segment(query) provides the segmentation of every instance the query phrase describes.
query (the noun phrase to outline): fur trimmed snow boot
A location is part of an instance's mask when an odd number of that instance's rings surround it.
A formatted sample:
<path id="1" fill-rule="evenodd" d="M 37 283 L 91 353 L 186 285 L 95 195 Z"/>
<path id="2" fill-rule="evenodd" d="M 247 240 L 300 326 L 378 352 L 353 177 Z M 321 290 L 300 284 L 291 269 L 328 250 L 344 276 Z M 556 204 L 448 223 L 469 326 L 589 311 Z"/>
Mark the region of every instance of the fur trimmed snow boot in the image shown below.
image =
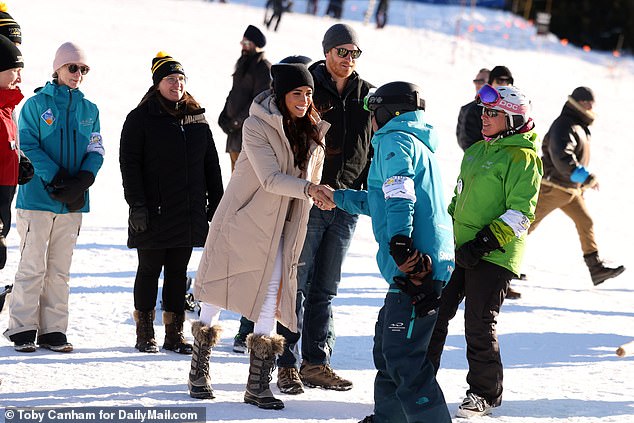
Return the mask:
<path id="1" fill-rule="evenodd" d="M 192 345 L 186 342 L 183 333 L 183 327 L 185 319 L 185 314 L 163 311 L 163 322 L 165 326 L 165 338 L 164 340 L 163 349 L 173 351 L 182 354 L 192 354 Z"/>
<path id="2" fill-rule="evenodd" d="M 212 349 L 220 339 L 221 327 L 217 326 L 209 327 L 198 321 L 192 323 L 192 333 L 194 337 L 194 343 L 188 382 L 189 395 L 193 398 L 202 399 L 212 399 L 214 398 L 209 371 L 209 362 Z"/>
<path id="3" fill-rule="evenodd" d="M 284 338 L 279 335 L 266 336 L 259 334 L 250 334 L 247 338 L 247 345 L 250 351 L 250 358 L 249 375 L 244 398 L 245 403 L 251 404 L 263 409 L 274 409 L 276 410 L 284 408 L 283 402 L 273 396 L 269 384 L 272 378 L 272 373 L 278 355 L 282 354 L 284 350 Z"/>
<path id="4" fill-rule="evenodd" d="M 136 334 L 137 338 L 135 347 L 141 352 L 150 353 L 156 353 L 159 351 L 158 346 L 155 340 L 155 335 L 153 326 L 153 322 L 155 317 L 155 310 L 144 312 L 137 310 L 135 310 L 133 314 L 136 325 Z"/>

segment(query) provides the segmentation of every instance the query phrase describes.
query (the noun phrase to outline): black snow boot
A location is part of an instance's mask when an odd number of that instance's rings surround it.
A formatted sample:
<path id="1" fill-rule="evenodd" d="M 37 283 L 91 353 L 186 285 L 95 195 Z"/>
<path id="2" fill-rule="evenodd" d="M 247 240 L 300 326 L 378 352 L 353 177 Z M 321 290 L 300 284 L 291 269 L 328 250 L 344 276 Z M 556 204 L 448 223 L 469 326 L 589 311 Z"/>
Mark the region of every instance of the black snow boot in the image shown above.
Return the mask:
<path id="1" fill-rule="evenodd" d="M 136 334 L 137 338 L 135 347 L 141 352 L 150 353 L 157 353 L 159 350 L 155 338 L 153 323 L 155 316 L 155 310 L 144 312 L 135 309 L 134 314 L 134 319 L 136 323 Z"/>
<path id="2" fill-rule="evenodd" d="M 28 330 L 22 332 L 13 334 L 9 337 L 12 342 L 14 342 L 14 347 L 15 351 L 22 352 L 34 352 L 37 348 L 35 343 L 36 337 L 36 330 Z"/>
<path id="3" fill-rule="evenodd" d="M 180 313 L 167 312 L 163 311 L 163 322 L 165 326 L 165 341 L 164 339 L 163 349 L 170 350 L 182 354 L 192 354 L 192 345 L 186 342 L 183 333 L 183 328 L 185 317 L 184 313 L 178 314 Z"/>
<path id="4" fill-rule="evenodd" d="M 209 362 L 212 349 L 220 338 L 220 334 L 221 330 L 220 326 L 207 327 L 201 321 L 195 321 L 192 325 L 192 333 L 194 337 L 194 343 L 188 382 L 189 393 L 192 398 L 203 399 L 212 399 L 214 398 L 209 371 Z"/>
<path id="5" fill-rule="evenodd" d="M 249 376 L 244 397 L 244 402 L 251 404 L 263 409 L 272 409 L 276 410 L 284 408 L 283 402 L 273 396 L 269 386 L 272 376 L 271 376 L 277 356 L 283 353 L 284 349 L 284 338 L 279 335 L 266 336 L 259 334 L 250 334 L 247 338 L 247 345 L 250 351 L 250 357 Z"/>
<path id="6" fill-rule="evenodd" d="M 596 286 L 602 283 L 606 280 L 617 276 L 624 272 L 625 266 L 609 267 L 598 257 L 598 252 L 588 254 L 584 255 L 584 259 L 589 269 L 593 284 Z"/>

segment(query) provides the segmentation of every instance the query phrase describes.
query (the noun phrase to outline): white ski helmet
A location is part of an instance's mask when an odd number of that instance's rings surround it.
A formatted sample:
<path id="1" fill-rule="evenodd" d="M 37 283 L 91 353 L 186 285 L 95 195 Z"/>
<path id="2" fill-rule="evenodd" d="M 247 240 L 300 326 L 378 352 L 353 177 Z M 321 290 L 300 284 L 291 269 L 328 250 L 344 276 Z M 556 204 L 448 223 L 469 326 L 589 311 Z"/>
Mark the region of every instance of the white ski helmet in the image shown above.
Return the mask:
<path id="1" fill-rule="evenodd" d="M 517 130 L 527 123 L 530 117 L 531 101 L 515 86 L 500 86 L 495 88 L 498 92 L 500 97 L 498 101 L 494 104 L 482 103 L 485 107 L 497 110 L 504 111 L 507 116 L 507 121 L 510 129 Z"/>

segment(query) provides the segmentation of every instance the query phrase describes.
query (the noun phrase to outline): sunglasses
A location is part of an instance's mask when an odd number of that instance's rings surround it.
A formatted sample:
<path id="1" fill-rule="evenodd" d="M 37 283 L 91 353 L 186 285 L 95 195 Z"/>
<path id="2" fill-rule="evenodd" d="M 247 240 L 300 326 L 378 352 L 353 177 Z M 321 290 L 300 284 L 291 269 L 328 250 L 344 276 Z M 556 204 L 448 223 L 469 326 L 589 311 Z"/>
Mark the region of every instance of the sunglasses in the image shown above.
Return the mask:
<path id="1" fill-rule="evenodd" d="M 478 90 L 477 97 L 478 102 L 488 107 L 492 107 L 497 105 L 500 101 L 501 97 L 498 91 L 492 86 L 488 84 L 485 84 Z"/>
<path id="2" fill-rule="evenodd" d="M 475 84 L 484 84 L 486 82 L 485 79 L 474 79 L 473 82 Z"/>
<path id="3" fill-rule="evenodd" d="M 335 47 L 337 56 L 341 58 L 346 58 L 349 53 L 353 60 L 354 59 L 358 59 L 362 53 L 361 49 L 351 50 L 347 49 L 343 47 Z"/>
<path id="4" fill-rule="evenodd" d="M 491 118 L 497 117 L 499 115 L 504 113 L 504 112 L 499 110 L 487 108 L 483 108 L 482 111 L 482 115 L 485 115 Z"/>
<path id="5" fill-rule="evenodd" d="M 90 69 L 88 66 L 75 64 L 66 64 L 67 68 L 69 72 L 75 74 L 78 70 L 82 75 L 86 75 L 89 71 Z"/>
<path id="6" fill-rule="evenodd" d="M 183 75 L 177 77 L 173 76 L 168 76 L 163 78 L 165 81 L 172 85 L 179 83 L 183 83 L 183 84 L 187 83 L 187 77 Z"/>

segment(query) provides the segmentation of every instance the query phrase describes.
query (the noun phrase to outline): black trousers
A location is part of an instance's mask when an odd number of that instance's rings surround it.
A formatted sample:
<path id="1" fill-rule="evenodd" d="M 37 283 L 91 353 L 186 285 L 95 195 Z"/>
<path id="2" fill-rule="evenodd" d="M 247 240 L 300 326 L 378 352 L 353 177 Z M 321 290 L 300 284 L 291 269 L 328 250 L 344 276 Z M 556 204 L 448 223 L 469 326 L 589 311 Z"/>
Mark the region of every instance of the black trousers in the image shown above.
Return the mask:
<path id="1" fill-rule="evenodd" d="M 11 210 L 11 206 L 16 190 L 16 186 L 6 186 L 2 185 L 0 188 L 0 219 L 3 224 L 1 234 L 6 237 L 11 227 L 12 219 Z"/>
<path id="2" fill-rule="evenodd" d="M 469 366 L 467 381 L 469 385 L 468 393 L 472 392 L 484 398 L 494 406 L 499 406 L 502 400 L 503 370 L 496 330 L 497 317 L 514 273 L 502 267 L 483 260 L 482 259 L 474 269 L 465 269 L 457 266 L 442 294 L 438 317 L 428 350 L 428 357 L 438 372 L 441 356 L 448 332 L 449 321 L 454 317 L 460 304 L 464 300 L 465 335 L 467 347 L 467 359 Z"/>
<path id="3" fill-rule="evenodd" d="M 164 276 L 162 295 L 163 310 L 179 314 L 184 313 L 184 303 L 186 291 L 187 268 L 193 249 L 192 247 L 183 247 L 179 248 L 153 249 L 137 249 L 139 262 L 134 287 L 134 301 L 135 309 L 143 312 L 152 311 L 155 307 L 158 291 L 158 281 L 162 269 Z"/>

